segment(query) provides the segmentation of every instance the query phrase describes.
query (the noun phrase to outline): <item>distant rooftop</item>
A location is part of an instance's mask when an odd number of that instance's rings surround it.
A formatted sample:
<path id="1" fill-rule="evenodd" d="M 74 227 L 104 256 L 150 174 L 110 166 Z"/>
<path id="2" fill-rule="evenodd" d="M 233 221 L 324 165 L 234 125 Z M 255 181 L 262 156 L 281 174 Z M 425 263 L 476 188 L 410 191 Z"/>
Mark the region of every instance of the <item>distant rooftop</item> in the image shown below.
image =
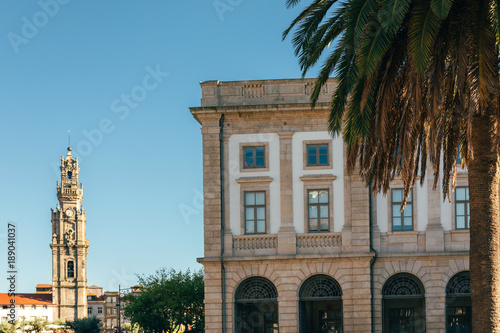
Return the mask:
<path id="1" fill-rule="evenodd" d="M 233 106 L 248 105 L 281 104 L 296 104 L 309 103 L 316 79 L 309 78 L 307 79 L 284 79 L 262 80 L 240 81 L 228 81 L 224 82 L 216 81 L 210 81 L 200 82 L 202 92 L 201 107 Z M 336 79 L 331 78 L 323 88 L 318 99 L 318 103 L 326 102 L 330 102 L 337 85 Z"/>
<path id="2" fill-rule="evenodd" d="M 15 304 L 18 305 L 52 305 L 52 294 L 28 293 L 19 293 L 15 295 Z M 0 305 L 6 305 L 10 304 L 11 298 L 8 293 L 0 293 Z"/>

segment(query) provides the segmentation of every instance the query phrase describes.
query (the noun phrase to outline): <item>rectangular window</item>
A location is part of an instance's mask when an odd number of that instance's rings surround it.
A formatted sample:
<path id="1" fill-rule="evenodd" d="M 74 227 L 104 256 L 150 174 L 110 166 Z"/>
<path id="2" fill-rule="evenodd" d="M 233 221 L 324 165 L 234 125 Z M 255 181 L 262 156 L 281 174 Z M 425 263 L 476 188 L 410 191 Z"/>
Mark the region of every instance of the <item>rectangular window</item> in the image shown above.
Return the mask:
<path id="1" fill-rule="evenodd" d="M 265 168 L 265 147 L 263 146 L 258 146 L 256 147 L 243 147 L 243 157 L 244 161 L 243 162 L 244 168 Z"/>
<path id="2" fill-rule="evenodd" d="M 457 187 L 455 190 L 455 215 L 456 229 L 470 229 L 470 219 L 469 196 L 469 187 Z"/>
<path id="3" fill-rule="evenodd" d="M 102 313 L 103 311 L 102 307 L 98 307 L 98 313 Z"/>
<path id="4" fill-rule="evenodd" d="M 244 192 L 244 205 L 245 227 L 245 234 L 261 234 L 266 232 L 266 193 L 262 191 L 258 192 Z"/>
<path id="5" fill-rule="evenodd" d="M 404 189 L 392 189 L 391 192 L 392 219 L 392 231 L 409 231 L 413 230 L 413 209 L 412 190 L 410 190 L 408 197 L 406 206 L 404 210 L 400 211 L 401 206 L 404 196 Z"/>
<path id="6" fill-rule="evenodd" d="M 307 165 L 310 166 L 322 166 L 327 165 L 329 164 L 328 157 L 328 144 L 308 144 L 307 147 Z"/>
<path id="7" fill-rule="evenodd" d="M 88 314 L 92 314 L 92 307 L 88 307 Z"/>
<path id="8" fill-rule="evenodd" d="M 325 232 L 329 231 L 329 219 L 330 221 L 329 212 L 329 192 L 326 188 L 321 190 L 308 190 L 308 226 L 309 232 Z"/>

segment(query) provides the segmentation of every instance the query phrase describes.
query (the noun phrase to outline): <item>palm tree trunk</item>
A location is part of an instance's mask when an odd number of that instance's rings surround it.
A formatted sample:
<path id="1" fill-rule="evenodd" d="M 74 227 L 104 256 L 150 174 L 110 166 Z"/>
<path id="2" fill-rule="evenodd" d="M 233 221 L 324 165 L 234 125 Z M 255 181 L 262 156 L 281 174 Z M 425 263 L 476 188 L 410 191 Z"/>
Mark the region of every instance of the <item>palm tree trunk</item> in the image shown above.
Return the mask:
<path id="1" fill-rule="evenodd" d="M 500 231 L 499 208 L 499 185 L 500 173 L 498 153 L 499 145 L 499 119 L 494 110 L 490 110 L 486 115 L 474 116 L 472 121 L 471 136 L 471 142 L 473 150 L 473 156 L 468 165 L 468 173 L 469 183 L 471 224 L 470 229 L 470 263 L 473 333 L 483 333 L 500 332 Z"/>

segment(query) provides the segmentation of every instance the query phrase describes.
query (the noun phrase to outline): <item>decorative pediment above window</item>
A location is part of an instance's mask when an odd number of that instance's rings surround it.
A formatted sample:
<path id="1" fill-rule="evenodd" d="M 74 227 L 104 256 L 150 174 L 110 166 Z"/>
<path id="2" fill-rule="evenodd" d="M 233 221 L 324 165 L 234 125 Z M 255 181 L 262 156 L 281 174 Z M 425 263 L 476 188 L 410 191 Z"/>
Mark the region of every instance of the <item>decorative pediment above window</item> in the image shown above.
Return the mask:
<path id="1" fill-rule="evenodd" d="M 265 183 L 265 184 L 269 183 L 273 181 L 273 178 L 271 177 L 241 177 L 237 179 L 236 178 L 236 182 L 241 185 L 242 184 L 261 184 Z"/>
<path id="2" fill-rule="evenodd" d="M 327 174 L 319 174 L 317 175 L 305 175 L 299 178 L 301 181 L 306 182 L 331 182 L 335 180 L 336 178 L 336 176 L 335 175 Z"/>

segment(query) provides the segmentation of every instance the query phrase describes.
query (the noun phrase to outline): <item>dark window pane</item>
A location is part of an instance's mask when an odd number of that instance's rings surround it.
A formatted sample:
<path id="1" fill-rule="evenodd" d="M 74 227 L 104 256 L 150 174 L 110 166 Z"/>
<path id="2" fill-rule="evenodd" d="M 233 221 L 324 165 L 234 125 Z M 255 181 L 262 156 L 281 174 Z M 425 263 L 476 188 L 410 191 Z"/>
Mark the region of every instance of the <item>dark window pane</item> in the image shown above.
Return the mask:
<path id="1" fill-rule="evenodd" d="M 315 165 L 316 163 L 316 156 L 314 155 L 309 155 L 308 158 L 308 165 Z"/>
<path id="2" fill-rule="evenodd" d="M 245 153 L 245 157 L 247 157 L 252 158 L 253 156 L 253 149 L 251 148 L 246 148 L 244 149 Z"/>
<path id="3" fill-rule="evenodd" d="M 319 162 L 319 164 L 323 165 L 327 165 L 328 163 L 328 156 L 326 155 L 320 155 Z"/>

